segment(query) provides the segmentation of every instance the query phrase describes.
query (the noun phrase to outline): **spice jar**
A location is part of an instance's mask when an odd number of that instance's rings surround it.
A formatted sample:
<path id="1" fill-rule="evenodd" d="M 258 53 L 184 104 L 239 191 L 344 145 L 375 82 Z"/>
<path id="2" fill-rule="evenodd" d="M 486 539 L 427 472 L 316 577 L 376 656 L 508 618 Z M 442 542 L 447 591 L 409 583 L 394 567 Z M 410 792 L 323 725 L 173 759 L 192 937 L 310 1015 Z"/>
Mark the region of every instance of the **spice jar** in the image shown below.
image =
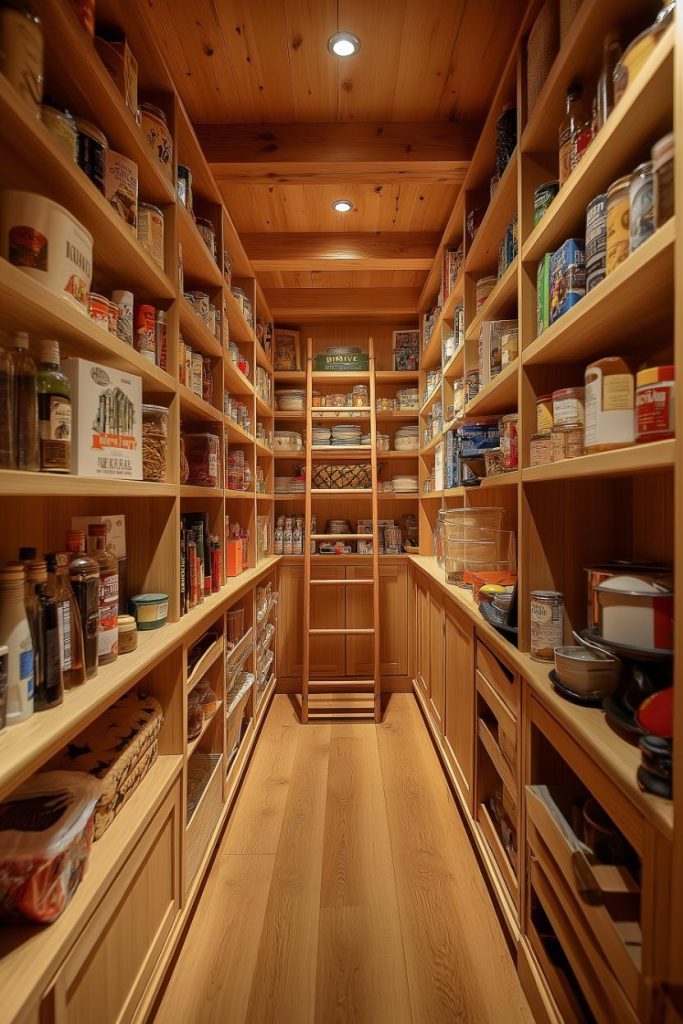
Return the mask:
<path id="1" fill-rule="evenodd" d="M 640 443 L 673 438 L 675 433 L 675 367 L 671 365 L 647 368 L 638 372 L 636 376 L 636 441 Z"/>
<path id="2" fill-rule="evenodd" d="M 201 486 L 215 488 L 219 487 L 219 466 L 220 444 L 218 436 L 207 433 L 185 435 L 185 449 L 187 457 L 189 470 L 188 483 L 195 486 Z"/>
<path id="3" fill-rule="evenodd" d="M 204 711 L 195 687 L 188 695 L 187 702 L 187 737 L 188 741 L 192 741 L 199 736 L 202 730 L 204 722 Z"/>
<path id="4" fill-rule="evenodd" d="M 585 445 L 587 453 L 605 451 L 634 444 L 635 434 L 634 401 L 634 378 L 625 360 L 617 356 L 610 356 L 590 364 L 585 370 Z"/>
<path id="5" fill-rule="evenodd" d="M 145 481 L 159 482 L 164 481 L 166 476 L 167 452 L 168 409 L 163 406 L 148 404 L 142 404 L 142 445 L 143 477 Z"/>

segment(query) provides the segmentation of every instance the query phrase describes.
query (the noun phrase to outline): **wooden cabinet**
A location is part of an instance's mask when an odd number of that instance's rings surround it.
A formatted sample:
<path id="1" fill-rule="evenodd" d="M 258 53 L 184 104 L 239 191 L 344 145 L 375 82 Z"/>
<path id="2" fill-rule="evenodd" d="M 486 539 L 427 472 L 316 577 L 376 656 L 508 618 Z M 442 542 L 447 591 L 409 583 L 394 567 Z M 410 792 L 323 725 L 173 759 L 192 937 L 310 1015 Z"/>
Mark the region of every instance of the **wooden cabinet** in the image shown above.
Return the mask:
<path id="1" fill-rule="evenodd" d="M 380 652 L 381 672 L 383 676 L 406 676 L 408 672 L 408 570 L 405 564 L 380 564 Z M 363 585 L 346 587 L 346 626 L 360 628 L 372 625 L 372 587 Z M 346 643 L 346 667 L 348 675 L 368 677 L 373 675 L 372 654 L 372 639 L 368 637 L 348 637 Z M 346 568 L 347 578 L 352 579 L 368 578 L 372 576 L 371 567 L 350 566 Z"/>
<path id="2" fill-rule="evenodd" d="M 444 641 L 445 621 L 444 598 L 442 592 L 435 586 L 431 586 L 429 600 L 429 652 L 430 662 L 429 685 L 429 698 L 430 708 L 441 731 L 443 732 L 445 713 L 445 681 L 444 660 L 445 648 Z"/>
<path id="3" fill-rule="evenodd" d="M 303 565 L 288 565 L 281 568 L 277 651 L 278 661 L 278 677 L 302 678 L 303 669 L 303 636 L 304 570 Z M 311 638 L 310 672 L 312 677 L 340 677 L 346 674 L 345 639 L 342 635 Z M 324 599 L 311 601 L 311 628 L 343 628 L 345 621 L 344 586 L 328 586 L 319 590 L 324 591 Z M 328 567 L 316 565 L 313 571 L 316 578 L 337 579 L 344 575 L 344 567 L 336 564 Z"/>
<path id="4" fill-rule="evenodd" d="M 426 579 L 421 573 L 415 575 L 415 614 L 416 636 L 415 652 L 416 662 L 416 680 L 426 696 L 428 692 L 429 666 L 429 586 Z"/>
<path id="5" fill-rule="evenodd" d="M 470 619 L 450 601 L 446 601 L 445 612 L 445 713 L 444 736 L 446 750 L 466 805 L 471 809 L 471 797 L 473 766 L 474 669 L 473 660 L 473 628 Z"/>

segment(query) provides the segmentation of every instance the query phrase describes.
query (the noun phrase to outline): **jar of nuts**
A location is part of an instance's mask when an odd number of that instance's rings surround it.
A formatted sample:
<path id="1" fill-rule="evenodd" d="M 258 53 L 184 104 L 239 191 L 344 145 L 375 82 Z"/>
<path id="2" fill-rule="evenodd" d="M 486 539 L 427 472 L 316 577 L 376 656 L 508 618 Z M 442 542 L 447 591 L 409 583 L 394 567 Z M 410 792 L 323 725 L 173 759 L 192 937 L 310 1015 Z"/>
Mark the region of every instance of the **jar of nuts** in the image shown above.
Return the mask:
<path id="1" fill-rule="evenodd" d="M 142 443 L 143 475 L 144 481 L 161 482 L 166 479 L 167 452 L 168 414 L 168 409 L 163 406 L 148 404 L 142 404 Z"/>

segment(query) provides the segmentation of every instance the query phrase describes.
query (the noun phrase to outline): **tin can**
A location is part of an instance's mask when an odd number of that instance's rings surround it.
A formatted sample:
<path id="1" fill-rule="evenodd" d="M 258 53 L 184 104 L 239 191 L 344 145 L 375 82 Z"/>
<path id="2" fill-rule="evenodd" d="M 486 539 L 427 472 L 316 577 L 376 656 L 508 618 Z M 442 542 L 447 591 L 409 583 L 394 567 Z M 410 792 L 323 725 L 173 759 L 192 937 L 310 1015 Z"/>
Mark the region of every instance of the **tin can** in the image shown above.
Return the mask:
<path id="1" fill-rule="evenodd" d="M 138 239 L 141 246 L 161 269 L 164 270 L 164 215 L 158 207 L 141 202 L 138 207 Z"/>
<path id="2" fill-rule="evenodd" d="M 636 441 L 640 443 L 671 438 L 675 436 L 675 367 L 670 365 L 641 369 L 636 376 Z"/>
<path id="3" fill-rule="evenodd" d="M 81 168 L 101 193 L 105 195 L 106 156 L 108 145 L 105 135 L 89 122 L 77 117 L 75 121 L 77 133 L 77 141 L 78 163 Z"/>
<path id="4" fill-rule="evenodd" d="M 107 303 L 108 311 L 108 329 L 111 334 L 117 335 L 117 328 L 119 312 L 119 306 L 113 301 L 109 299 Z"/>
<path id="5" fill-rule="evenodd" d="M 630 219 L 629 228 L 630 235 L 629 252 L 632 253 L 654 233 L 654 185 L 653 166 L 652 162 L 648 161 L 637 166 L 631 175 L 629 191 Z"/>
<path id="6" fill-rule="evenodd" d="M 148 103 L 141 103 L 138 108 L 139 121 L 148 146 L 166 177 L 171 181 L 173 180 L 173 144 L 171 135 L 167 125 L 166 115 L 160 108 Z"/>
<path id="7" fill-rule="evenodd" d="M 41 118 L 45 126 L 50 133 L 58 142 L 69 158 L 74 162 L 78 162 L 78 138 L 75 120 L 68 111 L 59 109 L 51 105 L 44 104 L 41 108 Z"/>
<path id="8" fill-rule="evenodd" d="M 133 345 L 134 333 L 134 298 L 131 292 L 123 290 L 117 290 L 112 293 L 112 301 L 118 306 L 117 332 L 117 336 L 127 344 Z"/>
<path id="9" fill-rule="evenodd" d="M 135 306 L 135 348 L 141 355 L 152 363 L 156 364 L 155 316 L 155 307 L 146 303 Z"/>
<path id="10" fill-rule="evenodd" d="M 634 377 L 627 362 L 619 356 L 608 356 L 589 364 L 585 371 L 585 446 L 589 453 L 610 450 L 633 445 L 635 438 L 634 389 Z"/>
<path id="11" fill-rule="evenodd" d="M 499 422 L 500 436 L 500 446 L 502 467 L 505 472 L 518 469 L 518 413 L 513 413 L 502 417 Z"/>
<path id="12" fill-rule="evenodd" d="M 555 462 L 584 455 L 584 428 L 582 423 L 570 424 L 554 425 L 551 436 L 551 461 Z"/>
<path id="13" fill-rule="evenodd" d="M 559 389 L 552 394 L 553 426 L 561 426 L 569 424 L 584 424 L 584 387 Z"/>
<path id="14" fill-rule="evenodd" d="M 196 218 L 195 222 L 198 230 L 211 254 L 214 259 L 216 258 L 216 251 L 215 232 L 213 224 L 208 218 Z"/>
<path id="15" fill-rule="evenodd" d="M 550 432 L 544 433 L 539 432 L 531 436 L 530 447 L 530 466 L 533 467 L 549 464 L 552 460 L 551 436 Z"/>
<path id="16" fill-rule="evenodd" d="M 155 344 L 156 364 L 162 369 L 166 370 L 167 346 L 167 337 L 166 312 L 162 310 L 156 310 L 155 317 Z"/>
<path id="17" fill-rule="evenodd" d="M 562 593 L 548 590 L 535 590 L 530 593 L 530 616 L 531 636 L 530 651 L 532 659 L 543 661 L 553 661 L 555 647 L 562 645 L 564 632 L 563 614 L 564 610 L 564 601 Z"/>
<path id="18" fill-rule="evenodd" d="M 583 238 L 568 239 L 552 256 L 550 263 L 550 322 L 553 323 L 576 304 L 585 295 L 585 248 Z"/>
<path id="19" fill-rule="evenodd" d="M 30 7 L 19 2 L 3 3 L 0 7 L 0 69 L 35 117 L 40 119 L 41 113 L 40 106 L 43 94 L 44 46 L 42 25 L 39 17 L 34 14 Z"/>
<path id="20" fill-rule="evenodd" d="M 590 292 L 606 275 L 607 233 L 607 193 L 602 193 L 594 198 L 588 205 L 586 209 L 586 232 L 585 253 L 586 275 L 586 293 Z"/>
<path id="21" fill-rule="evenodd" d="M 91 292 L 89 296 L 89 314 L 92 321 L 99 324 L 108 330 L 109 322 L 109 313 L 108 309 L 109 301 L 106 297 L 96 293 Z"/>
<path id="22" fill-rule="evenodd" d="M 552 430 L 553 422 L 553 410 L 552 395 L 538 397 L 536 404 L 536 412 L 537 432 L 541 434 L 548 434 Z"/>
<path id="23" fill-rule="evenodd" d="M 551 181 L 540 186 L 534 193 L 534 210 L 533 221 L 534 225 L 538 223 L 545 213 L 559 191 L 559 181 Z"/>
<path id="24" fill-rule="evenodd" d="M 610 274 L 622 262 L 626 259 L 629 253 L 630 237 L 630 203 L 629 199 L 630 187 L 630 176 L 624 176 L 611 184 L 607 192 L 607 236 L 606 273 Z"/>
<path id="25" fill-rule="evenodd" d="M 176 187 L 178 199 L 189 212 L 192 212 L 193 206 L 192 177 L 192 173 L 190 168 L 184 165 L 178 164 L 177 171 L 177 178 Z"/>

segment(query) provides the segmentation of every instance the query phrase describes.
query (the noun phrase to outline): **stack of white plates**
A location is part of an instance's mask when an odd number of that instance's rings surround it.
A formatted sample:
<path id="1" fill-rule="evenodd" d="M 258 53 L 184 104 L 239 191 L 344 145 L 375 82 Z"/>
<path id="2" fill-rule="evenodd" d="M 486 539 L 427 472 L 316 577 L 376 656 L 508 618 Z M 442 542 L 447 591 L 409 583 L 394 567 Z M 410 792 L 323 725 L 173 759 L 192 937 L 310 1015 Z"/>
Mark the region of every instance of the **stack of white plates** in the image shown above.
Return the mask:
<path id="1" fill-rule="evenodd" d="M 349 424 L 341 424 L 332 426 L 332 444 L 336 446 L 358 446 L 361 442 L 362 430 L 360 426 Z"/>
<path id="2" fill-rule="evenodd" d="M 305 406 L 305 398 L 306 394 L 305 389 L 284 389 L 276 391 L 275 396 L 278 409 L 285 411 L 302 411 Z"/>
<path id="3" fill-rule="evenodd" d="M 331 433 L 329 427 L 313 427 L 312 432 L 312 446 L 325 446 L 331 444 Z"/>
<path id="4" fill-rule="evenodd" d="M 305 493 L 305 480 L 300 477 L 292 477 L 291 480 L 290 489 L 291 493 Z"/>
<path id="5" fill-rule="evenodd" d="M 394 493 L 398 494 L 413 493 L 417 493 L 418 489 L 418 476 L 396 476 L 392 478 L 393 489 Z"/>
<path id="6" fill-rule="evenodd" d="M 363 446 L 371 446 L 371 433 L 361 435 L 360 444 Z"/>
<path id="7" fill-rule="evenodd" d="M 418 450 L 419 446 L 419 428 L 416 424 L 402 427 L 396 431 L 394 439 L 394 450 L 401 451 Z"/>

